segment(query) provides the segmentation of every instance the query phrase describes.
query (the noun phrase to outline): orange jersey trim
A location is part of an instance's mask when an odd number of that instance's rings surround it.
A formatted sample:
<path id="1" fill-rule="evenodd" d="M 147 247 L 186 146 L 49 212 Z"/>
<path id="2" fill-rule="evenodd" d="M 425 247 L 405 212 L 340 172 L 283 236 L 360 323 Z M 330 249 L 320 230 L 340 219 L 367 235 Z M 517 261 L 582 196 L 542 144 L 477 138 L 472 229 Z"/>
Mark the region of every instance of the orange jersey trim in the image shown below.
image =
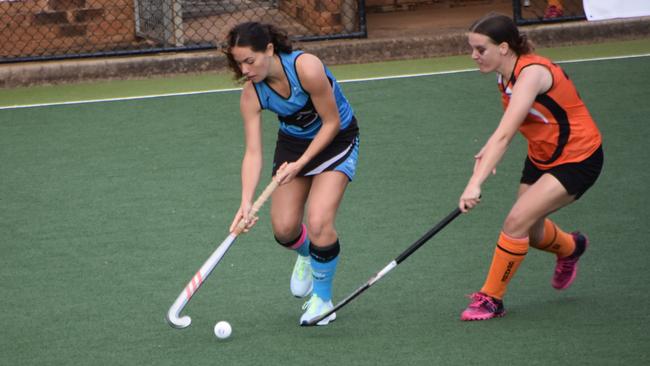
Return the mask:
<path id="1" fill-rule="evenodd" d="M 528 142 L 528 155 L 532 162 L 540 169 L 546 169 L 563 164 L 583 161 L 594 153 L 602 143 L 601 134 L 589 112 L 580 97 L 573 83 L 561 68 L 546 58 L 534 54 L 520 55 L 516 63 L 512 78 L 506 85 L 500 76 L 499 81 L 499 88 L 501 92 L 504 109 L 508 106 L 513 88 L 522 70 L 531 65 L 540 65 L 545 67 L 551 72 L 553 80 L 551 88 L 547 92 L 537 96 L 528 114 L 519 129 Z"/>

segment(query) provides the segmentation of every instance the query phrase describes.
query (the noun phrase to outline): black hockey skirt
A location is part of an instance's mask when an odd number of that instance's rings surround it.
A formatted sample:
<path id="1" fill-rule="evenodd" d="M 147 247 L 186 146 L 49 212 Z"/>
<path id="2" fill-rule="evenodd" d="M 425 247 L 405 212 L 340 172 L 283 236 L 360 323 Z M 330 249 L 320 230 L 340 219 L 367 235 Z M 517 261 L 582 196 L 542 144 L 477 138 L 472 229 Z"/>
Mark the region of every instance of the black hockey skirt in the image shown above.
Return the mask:
<path id="1" fill-rule="evenodd" d="M 331 143 L 315 157 L 299 172 L 298 176 L 312 176 L 326 171 L 330 171 L 334 170 L 344 172 L 350 181 L 354 178 L 358 158 L 359 136 L 359 131 L 356 119 L 353 117 L 352 123 L 345 129 L 340 131 Z M 276 174 L 278 168 L 285 162 L 293 162 L 299 159 L 312 141 L 311 139 L 302 139 L 291 136 L 279 131 L 274 157 L 272 175 Z"/>

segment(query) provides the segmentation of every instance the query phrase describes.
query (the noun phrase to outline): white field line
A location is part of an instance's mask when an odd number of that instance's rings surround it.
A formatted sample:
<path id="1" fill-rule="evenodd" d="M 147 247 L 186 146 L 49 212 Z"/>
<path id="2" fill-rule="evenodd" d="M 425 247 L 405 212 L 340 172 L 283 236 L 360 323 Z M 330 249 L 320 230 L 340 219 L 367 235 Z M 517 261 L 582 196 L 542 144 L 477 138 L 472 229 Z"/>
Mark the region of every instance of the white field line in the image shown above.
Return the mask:
<path id="1" fill-rule="evenodd" d="M 42 107 L 65 105 L 69 105 L 95 103 L 133 100 L 192 95 L 238 91 L 242 88 L 227 88 L 225 89 L 218 89 L 198 91 L 171 93 L 157 94 L 138 96 L 111 98 L 70 101 L 32 104 L 4 106 L 0 106 L 0 110 L 5 110 Z M 361 82 L 376 81 L 393 79 L 410 78 L 451 74 L 477 71 L 476 67 L 469 69 L 465 69 L 424 73 L 396 75 L 388 76 L 353 79 L 340 80 L 339 83 Z M 557 63 L 573 63 L 614 60 L 636 58 L 645 57 L 649 57 L 650 53 L 642 54 L 619 56 L 603 57 L 557 61 Z"/>

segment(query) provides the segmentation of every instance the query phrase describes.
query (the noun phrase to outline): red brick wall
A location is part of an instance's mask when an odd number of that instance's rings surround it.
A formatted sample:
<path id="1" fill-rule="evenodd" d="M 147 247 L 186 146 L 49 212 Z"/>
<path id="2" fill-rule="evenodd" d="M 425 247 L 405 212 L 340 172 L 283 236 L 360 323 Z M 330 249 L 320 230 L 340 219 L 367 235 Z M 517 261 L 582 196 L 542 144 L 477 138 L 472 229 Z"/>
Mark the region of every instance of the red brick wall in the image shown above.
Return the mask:
<path id="1" fill-rule="evenodd" d="M 0 57 L 19 57 L 49 55 L 65 52 L 84 52 L 108 50 L 135 42 L 133 0 L 18 0 L 9 2 L 0 2 Z M 7 24 L 3 29 L 2 24 Z"/>
<path id="2" fill-rule="evenodd" d="M 343 28 L 342 9 L 343 11 L 343 0 L 282 0 L 280 3 L 280 9 L 298 21 L 313 32 L 320 35 L 327 34 L 338 33 L 342 32 Z"/>

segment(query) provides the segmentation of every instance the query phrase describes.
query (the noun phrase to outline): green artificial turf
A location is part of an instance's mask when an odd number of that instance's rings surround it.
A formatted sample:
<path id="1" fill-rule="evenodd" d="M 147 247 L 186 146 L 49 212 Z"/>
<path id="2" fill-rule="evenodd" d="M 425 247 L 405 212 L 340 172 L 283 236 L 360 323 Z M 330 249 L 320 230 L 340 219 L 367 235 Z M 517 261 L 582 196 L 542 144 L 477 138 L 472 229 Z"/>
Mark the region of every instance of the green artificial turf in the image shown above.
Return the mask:
<path id="1" fill-rule="evenodd" d="M 516 138 L 496 174 L 485 183 L 481 206 L 457 219 L 400 266 L 339 312 L 337 321 L 326 327 L 299 328 L 302 301 L 289 295 L 289 277 L 295 256 L 274 243 L 266 206 L 256 227 L 238 240 L 183 313 L 194 319 L 188 330 L 174 330 L 165 323 L 165 313 L 190 278 L 224 237 L 239 203 L 239 168 L 244 145 L 236 92 L 97 103 L 0 110 L 0 305 L 2 365 L 463 365 L 496 364 L 521 365 L 645 365 L 650 359 L 649 317 L 644 305 L 650 298 L 647 240 L 649 234 L 647 121 L 650 114 L 650 71 L 648 57 L 564 64 L 603 132 L 606 163 L 600 180 L 580 201 L 552 216 L 565 231 L 582 230 L 592 239 L 572 288 L 560 293 L 549 286 L 555 258 L 546 253 L 531 251 L 510 286 L 505 302 L 509 314 L 501 319 L 475 323 L 459 322 L 459 315 L 469 301 L 464 296 L 481 287 L 502 221 L 513 201 L 526 148 L 522 139 Z M 493 75 L 469 72 L 415 78 L 346 83 L 342 87 L 355 109 L 361 127 L 361 149 L 357 176 L 346 194 L 337 222 L 343 249 L 334 290 L 335 302 L 352 292 L 453 209 L 472 170 L 473 157 L 496 125 L 502 111 Z M 268 179 L 277 121 L 265 113 L 264 139 L 266 163 L 263 180 Z M 228 320 L 234 328 L 230 340 L 218 341 L 211 332 L 218 320 Z"/>

